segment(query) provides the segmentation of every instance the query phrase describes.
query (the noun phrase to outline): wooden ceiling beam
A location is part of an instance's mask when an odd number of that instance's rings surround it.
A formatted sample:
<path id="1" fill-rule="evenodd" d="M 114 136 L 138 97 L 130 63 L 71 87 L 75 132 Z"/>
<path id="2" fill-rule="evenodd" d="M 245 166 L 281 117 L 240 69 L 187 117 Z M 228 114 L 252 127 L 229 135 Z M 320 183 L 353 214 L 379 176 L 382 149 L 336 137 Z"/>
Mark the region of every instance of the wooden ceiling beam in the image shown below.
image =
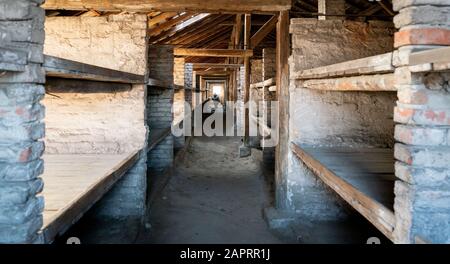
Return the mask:
<path id="1" fill-rule="evenodd" d="M 215 32 L 198 42 L 194 43 L 188 47 L 193 48 L 203 48 L 213 43 L 217 43 L 218 42 L 222 44 L 227 44 L 226 40 L 228 39 L 230 34 L 230 28 L 226 28 Z"/>
<path id="2" fill-rule="evenodd" d="M 239 68 L 243 65 L 241 64 L 233 64 L 215 63 L 193 63 L 194 70 L 200 68 Z"/>
<path id="3" fill-rule="evenodd" d="M 253 12 L 276 12 L 291 9 L 291 0 L 248 0 L 244 1 L 238 0 L 216 0 L 212 1 L 198 0 L 76 0 L 46 0 L 43 6 L 45 9 L 56 10 L 90 10 L 92 9 L 100 11 L 120 11 L 143 12 L 159 11 L 168 12 L 194 11 L 201 12 L 230 12 L 234 13 Z"/>
<path id="4" fill-rule="evenodd" d="M 210 23 L 209 23 L 202 27 L 196 27 L 195 33 L 193 34 L 187 34 L 183 37 L 171 41 L 172 44 L 179 45 L 179 44 L 184 45 L 188 45 L 200 39 L 211 36 L 211 34 L 218 31 L 220 26 L 219 25 L 221 21 L 228 19 L 228 16 L 219 16 L 219 17 L 215 19 Z"/>
<path id="5" fill-rule="evenodd" d="M 164 38 L 164 43 L 170 43 L 175 41 L 179 39 L 193 34 L 199 28 L 201 28 L 209 24 L 213 21 L 218 17 L 218 15 L 214 15 L 198 21 L 190 26 L 183 29 L 184 30 L 179 31 L 165 39 Z"/>
<path id="6" fill-rule="evenodd" d="M 154 28 L 149 31 L 149 36 L 152 36 L 160 34 L 164 31 L 168 30 L 169 29 L 177 24 L 181 23 L 189 19 L 193 16 L 195 15 L 195 13 L 187 12 L 186 13 L 181 15 L 166 22 Z"/>
<path id="7" fill-rule="evenodd" d="M 185 30 L 185 29 L 190 28 L 199 23 L 203 20 L 211 16 L 210 14 L 200 14 L 178 25 L 167 31 L 166 31 L 159 35 L 154 37 L 150 38 L 149 42 L 152 43 L 158 42 L 163 40 Z"/>
<path id="8" fill-rule="evenodd" d="M 250 42 L 251 44 L 249 45 L 253 48 L 254 48 L 259 45 L 264 38 L 271 32 L 274 30 L 277 24 L 278 18 L 277 16 L 272 16 L 272 18 L 266 23 L 251 37 Z"/>
<path id="9" fill-rule="evenodd" d="M 253 56 L 253 50 L 249 49 L 248 50 L 228 49 L 187 49 L 177 48 L 174 52 L 175 57 L 176 56 L 180 56 L 193 57 L 193 56 L 200 57 L 249 57 Z"/>
<path id="10" fill-rule="evenodd" d="M 149 20 L 148 19 L 148 24 L 149 28 L 150 28 L 160 23 L 164 22 L 169 19 L 177 15 L 179 13 L 173 12 L 166 12 L 168 13 L 163 13 Z"/>

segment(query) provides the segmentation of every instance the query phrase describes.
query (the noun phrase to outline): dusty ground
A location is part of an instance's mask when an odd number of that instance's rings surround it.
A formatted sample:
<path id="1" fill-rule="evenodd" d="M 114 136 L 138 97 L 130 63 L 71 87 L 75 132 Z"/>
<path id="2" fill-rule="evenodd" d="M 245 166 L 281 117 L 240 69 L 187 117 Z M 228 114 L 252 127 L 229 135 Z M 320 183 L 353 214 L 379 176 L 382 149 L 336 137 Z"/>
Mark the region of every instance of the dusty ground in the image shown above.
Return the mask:
<path id="1" fill-rule="evenodd" d="M 181 244 L 200 243 L 349 243 L 364 244 L 369 237 L 375 236 L 380 238 L 383 244 L 389 242 L 370 224 L 357 213 L 346 221 L 336 222 L 311 222 L 300 219 L 283 229 L 276 232 L 269 230 L 263 216 L 263 209 L 272 205 L 273 192 L 271 182 L 273 178 L 273 168 L 261 165 L 262 153 L 254 149 L 252 157 L 242 158 L 238 157 L 238 148 L 240 144 L 240 137 L 193 137 L 189 146 L 178 155 L 173 168 L 165 174 L 149 175 L 149 209 L 144 224 L 136 219 L 99 219 L 95 214 L 95 207 L 55 243 L 65 243 L 69 237 L 79 237 L 82 243 L 160 243 L 164 244 L 177 243 Z"/>
<path id="2" fill-rule="evenodd" d="M 280 243 L 281 241 L 270 232 L 262 216 L 262 209 L 270 203 L 268 189 L 265 183 L 261 166 L 255 161 L 256 157 L 242 158 L 238 157 L 239 138 L 223 137 L 210 138 L 206 137 L 195 137 L 186 153 L 185 158 L 176 162 L 171 178 L 165 189 L 157 196 L 154 202 L 150 207 L 149 216 L 150 229 L 139 237 L 138 243 Z"/>

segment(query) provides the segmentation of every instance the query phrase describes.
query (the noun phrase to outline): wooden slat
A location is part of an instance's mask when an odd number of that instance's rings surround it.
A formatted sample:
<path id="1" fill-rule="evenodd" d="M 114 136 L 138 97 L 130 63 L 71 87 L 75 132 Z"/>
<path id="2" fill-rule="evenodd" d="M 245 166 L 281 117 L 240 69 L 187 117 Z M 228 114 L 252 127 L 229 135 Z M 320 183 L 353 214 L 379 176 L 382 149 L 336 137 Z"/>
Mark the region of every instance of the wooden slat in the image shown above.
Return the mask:
<path id="1" fill-rule="evenodd" d="M 392 52 L 384 54 L 342 62 L 330 65 L 304 70 L 294 73 L 293 79 L 310 79 L 333 78 L 347 76 L 352 76 L 366 74 L 371 74 L 390 73 L 394 71 L 394 67 L 392 64 Z"/>
<path id="2" fill-rule="evenodd" d="M 235 64 L 217 63 L 193 63 L 193 65 L 194 69 L 203 68 L 239 68 L 243 65 L 241 64 Z"/>
<path id="3" fill-rule="evenodd" d="M 46 55 L 45 58 L 44 67 L 47 76 L 53 77 L 73 79 L 90 80 L 97 81 L 126 83 L 145 84 L 145 77 L 142 75 L 138 75 L 134 74 L 110 69 L 68 60 Z"/>
<path id="4" fill-rule="evenodd" d="M 181 23 L 189 19 L 193 16 L 195 15 L 195 13 L 187 12 L 186 13 L 181 15 L 166 22 L 157 26 L 149 31 L 149 36 L 157 35 L 162 33 L 162 32 L 167 30 L 176 25 L 177 24 Z"/>
<path id="5" fill-rule="evenodd" d="M 393 73 L 388 74 L 372 75 L 365 75 L 349 77 L 345 77 L 328 79 L 316 79 L 306 80 L 302 81 L 301 86 L 305 88 L 317 90 L 338 91 L 397 91 L 395 84 L 395 77 Z"/>
<path id="6" fill-rule="evenodd" d="M 45 183 L 43 194 L 45 201 L 43 233 L 45 242 L 50 243 L 59 235 L 63 233 L 86 213 L 100 198 L 104 196 L 119 179 L 139 160 L 141 150 L 119 155 L 96 154 L 44 155 L 45 170 L 42 176 Z"/>
<path id="7" fill-rule="evenodd" d="M 278 19 L 278 17 L 276 16 L 272 16 L 272 18 L 265 24 L 252 36 L 250 41 L 251 45 L 252 49 L 253 48 L 257 47 L 266 36 L 275 29 Z"/>
<path id="8" fill-rule="evenodd" d="M 212 57 L 249 57 L 253 56 L 253 50 L 244 50 L 222 49 L 183 49 L 177 48 L 174 52 L 175 57 L 176 56 L 191 56 Z"/>
<path id="9" fill-rule="evenodd" d="M 166 12 L 168 13 L 163 13 L 149 20 L 148 21 L 148 27 L 150 28 L 160 23 L 164 22 L 169 19 L 177 15 L 177 13 L 175 12 Z"/>
<path id="10" fill-rule="evenodd" d="M 217 0 L 213 1 L 197 0 L 76 0 L 46 0 L 42 8 L 54 10 L 62 9 L 69 10 L 84 10 L 113 11 L 151 12 L 156 10 L 165 12 L 174 11 L 189 11 L 234 12 L 238 13 L 255 11 L 268 12 L 287 10 L 291 9 L 291 0 L 248 0 L 244 1 L 238 0 Z"/>
<path id="11" fill-rule="evenodd" d="M 197 24 L 201 22 L 205 19 L 210 17 L 212 15 L 210 14 L 200 14 L 198 15 L 193 17 L 184 22 L 177 25 L 169 30 L 166 31 L 157 36 L 150 38 L 149 42 L 152 43 L 156 43 L 174 35 L 180 32 L 192 27 L 197 26 Z"/>
<path id="12" fill-rule="evenodd" d="M 383 149 L 365 148 L 361 149 L 349 148 L 319 148 L 300 146 L 292 143 L 291 148 L 298 158 L 302 160 L 318 177 L 383 233 L 387 237 L 393 241 L 393 232 L 395 225 L 395 217 L 393 211 L 395 174 L 394 173 L 394 161 L 392 149 Z"/>
<path id="13" fill-rule="evenodd" d="M 250 74 L 251 68 L 250 61 L 250 57 L 244 57 L 244 83 L 243 87 L 244 91 L 244 104 L 248 104 L 250 100 Z M 252 48 L 251 45 L 251 14 L 245 14 L 244 19 L 244 49 L 247 50 Z M 244 142 L 245 146 L 250 147 L 250 111 L 249 107 L 245 107 L 244 112 L 244 133 L 245 131 Z"/>
<path id="14" fill-rule="evenodd" d="M 253 84 L 251 84 L 250 88 L 262 88 L 274 85 L 275 83 L 276 85 L 276 78 L 270 78 L 272 79 L 265 80 L 265 81 Z"/>
<path id="15" fill-rule="evenodd" d="M 409 58 L 409 64 L 412 65 L 416 65 L 430 63 L 450 63 L 450 47 L 445 47 L 441 48 L 438 48 L 424 51 L 416 52 L 412 53 Z"/>

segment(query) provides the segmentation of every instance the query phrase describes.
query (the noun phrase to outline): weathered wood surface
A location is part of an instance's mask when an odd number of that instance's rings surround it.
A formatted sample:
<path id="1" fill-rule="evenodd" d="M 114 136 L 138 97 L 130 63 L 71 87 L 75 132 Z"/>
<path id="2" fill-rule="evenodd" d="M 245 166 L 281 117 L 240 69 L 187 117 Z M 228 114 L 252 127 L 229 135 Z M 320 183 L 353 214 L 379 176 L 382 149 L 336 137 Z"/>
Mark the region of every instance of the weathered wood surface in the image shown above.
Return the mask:
<path id="1" fill-rule="evenodd" d="M 44 67 L 47 76 L 52 77 L 98 81 L 141 84 L 145 84 L 145 77 L 142 75 L 138 75 L 126 72 L 119 71 L 82 63 L 46 55 L 45 58 Z"/>
<path id="2" fill-rule="evenodd" d="M 295 73 L 292 79 L 299 79 L 303 80 L 308 79 L 317 79 L 332 78 L 352 76 L 363 75 L 367 75 L 387 73 L 392 73 L 395 69 L 392 63 L 392 52 L 384 54 L 368 57 L 325 66 L 300 71 Z"/>
<path id="3" fill-rule="evenodd" d="M 301 146 L 291 143 L 291 148 L 298 158 L 304 162 L 318 177 L 383 233 L 389 239 L 393 240 L 393 232 L 395 225 L 395 219 L 393 211 L 395 174 L 394 173 L 394 158 L 392 149 L 368 148 L 317 148 L 309 146 Z"/>
<path id="4" fill-rule="evenodd" d="M 265 81 L 253 84 L 250 85 L 251 90 L 252 89 L 257 88 L 261 88 L 268 87 L 272 86 L 276 84 L 276 78 L 270 78 L 272 79 L 265 80 Z"/>
<path id="5" fill-rule="evenodd" d="M 393 73 L 388 74 L 370 75 L 365 75 L 349 77 L 345 77 L 329 79 L 316 79 L 306 80 L 301 82 L 301 86 L 305 88 L 313 89 L 317 90 L 340 91 L 396 91 L 395 82 L 395 77 Z"/>
<path id="6" fill-rule="evenodd" d="M 198 56 L 205 57 L 249 57 L 253 56 L 253 50 L 249 49 L 248 50 L 226 49 L 194 49 L 178 48 L 174 50 L 174 55 L 177 56 L 194 57 Z"/>
<path id="7" fill-rule="evenodd" d="M 227 12 L 239 13 L 256 11 L 267 12 L 290 10 L 291 6 L 291 0 L 247 0 L 243 1 L 239 0 L 217 0 L 213 1 L 197 0 L 112 0 L 46 0 L 42 8 L 54 10 L 60 9 L 67 10 L 87 10 L 110 11 L 129 11 L 140 12 L 163 11 L 163 12 L 172 11 L 178 12 L 185 11 L 194 11 Z"/>
<path id="8" fill-rule="evenodd" d="M 440 71 L 450 71 L 450 47 L 445 47 L 443 48 L 439 48 L 418 52 L 412 53 L 409 58 L 410 67 L 411 72 L 417 72 Z"/>
<path id="9" fill-rule="evenodd" d="M 121 154 L 70 154 L 44 155 L 45 170 L 42 176 L 45 183 L 45 187 L 42 194 L 45 200 L 45 206 L 43 214 L 44 222 L 42 231 L 46 243 L 50 243 L 59 235 L 63 233 L 78 220 L 102 197 L 108 192 L 111 188 L 138 160 L 140 156 L 140 150 L 131 153 Z"/>

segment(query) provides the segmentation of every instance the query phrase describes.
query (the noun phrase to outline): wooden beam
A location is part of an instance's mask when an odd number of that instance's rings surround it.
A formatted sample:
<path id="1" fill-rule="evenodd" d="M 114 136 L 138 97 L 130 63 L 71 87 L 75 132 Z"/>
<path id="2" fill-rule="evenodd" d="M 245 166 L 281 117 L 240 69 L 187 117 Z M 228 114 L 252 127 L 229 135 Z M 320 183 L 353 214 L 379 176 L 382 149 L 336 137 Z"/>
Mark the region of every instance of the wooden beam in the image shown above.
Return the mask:
<path id="1" fill-rule="evenodd" d="M 206 38 L 213 37 L 211 36 L 221 29 L 218 26 L 219 22 L 227 19 L 229 17 L 227 16 L 219 16 L 210 23 L 207 23 L 205 27 L 196 27 L 195 32 L 194 34 L 187 34 L 183 37 L 176 39 L 176 41 L 171 40 L 171 44 L 183 45 L 184 46 Z M 230 29 L 225 28 L 226 32 Z"/>
<path id="2" fill-rule="evenodd" d="M 395 14 L 395 12 L 393 12 L 392 8 L 390 8 L 386 3 L 385 4 L 383 0 L 377 1 L 377 3 L 384 9 L 386 13 L 392 16 L 396 15 Z"/>
<path id="3" fill-rule="evenodd" d="M 211 14 L 202 14 L 198 15 L 193 17 L 194 18 L 189 19 L 167 31 L 156 37 L 151 38 L 148 43 L 154 43 L 163 40 L 180 32 L 183 31 L 188 28 L 192 27 L 201 21 L 211 16 Z"/>
<path id="4" fill-rule="evenodd" d="M 45 9 L 56 10 L 60 9 L 65 10 L 90 10 L 92 9 L 100 11 L 121 11 L 144 12 L 159 11 L 168 12 L 177 11 L 175 12 L 186 11 L 211 12 L 229 12 L 233 13 L 254 12 L 273 12 L 291 9 L 291 0 L 248 0 L 244 1 L 240 0 L 216 0 L 212 1 L 198 0 L 76 0 L 46 0 L 43 6 Z"/>
<path id="5" fill-rule="evenodd" d="M 53 77 L 72 79 L 90 80 L 94 81 L 127 83 L 142 84 L 146 83 L 145 76 L 110 69 L 68 60 L 46 55 L 44 58 L 44 62 L 43 66 L 46 72 L 46 76 Z"/>
<path id="6" fill-rule="evenodd" d="M 248 104 L 250 100 L 250 74 L 251 68 L 250 61 L 250 57 L 245 57 L 244 60 L 244 104 Z M 244 49 L 251 49 L 251 44 L 250 40 L 251 36 L 251 14 L 245 14 L 244 27 Z M 249 107 L 245 107 L 245 128 L 244 145 L 250 148 L 250 118 Z"/>
<path id="7" fill-rule="evenodd" d="M 359 16 L 369 16 L 373 15 L 379 11 L 383 9 L 381 5 L 379 5 L 373 4 L 372 6 L 365 10 L 364 10 L 357 14 Z"/>
<path id="8" fill-rule="evenodd" d="M 177 48 L 174 52 L 175 57 L 176 56 L 180 56 L 213 57 L 249 57 L 253 56 L 253 50 L 249 49 L 250 50 L 225 49 L 187 49 Z"/>
<path id="9" fill-rule="evenodd" d="M 148 27 L 150 28 L 160 23 L 164 22 L 169 19 L 177 15 L 177 13 L 175 12 L 166 12 L 168 13 L 163 13 L 149 20 L 148 21 Z"/>
<path id="10" fill-rule="evenodd" d="M 102 15 L 98 12 L 94 10 L 89 10 L 91 11 L 88 11 L 80 15 L 80 17 L 98 17 Z"/>
<path id="11" fill-rule="evenodd" d="M 237 15 L 236 16 L 236 23 L 235 27 L 236 29 L 234 43 L 234 48 L 236 48 L 240 47 L 241 36 L 242 30 L 242 16 L 243 15 L 239 14 Z"/>
<path id="12" fill-rule="evenodd" d="M 194 70 L 196 68 L 239 68 L 243 65 L 241 64 L 233 64 L 215 63 L 193 63 Z"/>
<path id="13" fill-rule="evenodd" d="M 194 14 L 195 13 L 188 12 L 186 13 L 181 15 L 166 22 L 162 24 L 157 26 L 157 27 L 150 30 L 149 32 L 149 36 L 152 36 L 157 35 L 169 29 L 175 25 L 179 23 L 183 22 L 191 18 Z"/>
<path id="14" fill-rule="evenodd" d="M 273 16 L 270 20 L 261 27 L 250 39 L 251 47 L 254 48 L 259 45 L 262 40 L 274 29 L 275 29 L 278 19 L 277 16 Z"/>
<path id="15" fill-rule="evenodd" d="M 287 159 L 285 158 L 288 154 L 289 150 L 289 111 L 289 72 L 288 61 L 290 53 L 289 16 L 289 12 L 287 11 L 280 12 L 277 27 L 276 61 L 276 67 L 277 89 L 276 94 L 279 106 L 278 116 L 278 122 L 272 124 L 272 128 L 277 131 L 278 138 L 274 138 L 278 144 L 276 147 L 275 174 L 275 178 L 277 182 L 282 182 L 286 180 L 287 174 L 286 167 L 287 169 Z M 277 197 L 275 202 L 278 204 L 282 203 L 283 197 Z M 276 191 L 278 193 L 282 190 L 278 188 Z"/>

